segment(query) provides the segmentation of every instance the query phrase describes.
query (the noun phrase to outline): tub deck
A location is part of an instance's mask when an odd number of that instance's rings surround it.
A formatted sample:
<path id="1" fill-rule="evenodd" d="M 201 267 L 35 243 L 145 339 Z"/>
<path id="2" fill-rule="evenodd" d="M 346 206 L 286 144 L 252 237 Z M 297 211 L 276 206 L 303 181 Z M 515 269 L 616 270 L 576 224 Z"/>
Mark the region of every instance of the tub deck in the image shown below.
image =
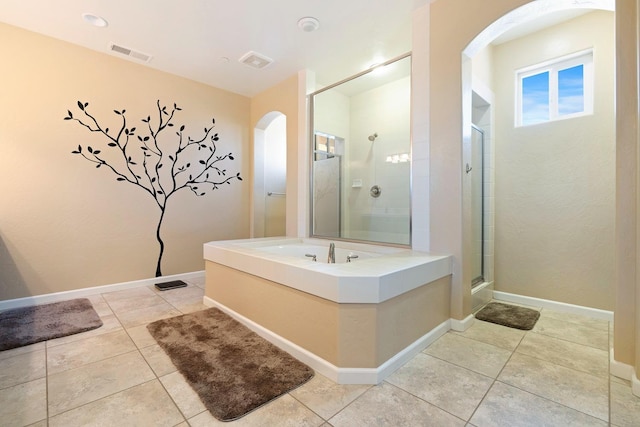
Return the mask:
<path id="1" fill-rule="evenodd" d="M 354 260 L 350 263 L 329 264 L 325 262 L 329 241 L 317 239 L 302 239 L 265 238 L 261 239 L 237 240 L 211 242 L 204 245 L 204 260 L 227 266 L 338 303 L 380 303 L 428 283 L 452 274 L 451 256 L 433 255 L 401 248 L 339 242 L 336 246 L 343 249 L 376 254 L 380 256 Z M 314 262 L 302 253 L 297 257 L 280 255 L 260 249 L 293 243 L 327 247 L 326 252 L 318 255 L 318 262 Z"/>
<path id="2" fill-rule="evenodd" d="M 215 242 L 205 245 L 206 271 L 205 304 L 218 307 L 327 377 L 344 384 L 377 384 L 449 329 L 450 315 L 451 263 L 449 257 L 434 256 L 397 248 L 382 248 L 383 253 L 379 256 L 343 264 L 327 264 L 296 257 L 279 256 L 270 252 L 257 250 L 255 245 L 283 243 L 282 239 L 255 239 L 250 241 Z"/>

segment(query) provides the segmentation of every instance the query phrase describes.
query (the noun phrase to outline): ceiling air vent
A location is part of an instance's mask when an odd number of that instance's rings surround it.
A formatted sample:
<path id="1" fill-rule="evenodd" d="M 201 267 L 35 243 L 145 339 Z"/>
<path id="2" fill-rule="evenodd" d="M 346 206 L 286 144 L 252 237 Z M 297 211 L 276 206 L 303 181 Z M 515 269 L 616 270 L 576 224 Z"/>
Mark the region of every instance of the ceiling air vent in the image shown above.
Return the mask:
<path id="1" fill-rule="evenodd" d="M 109 47 L 110 51 L 114 52 L 145 62 L 149 62 L 152 58 L 152 56 L 138 51 L 111 43 Z"/>
<path id="2" fill-rule="evenodd" d="M 265 56 L 252 51 L 250 51 L 241 57 L 238 61 L 242 63 L 253 68 L 260 69 L 264 68 L 273 62 L 273 60 Z"/>

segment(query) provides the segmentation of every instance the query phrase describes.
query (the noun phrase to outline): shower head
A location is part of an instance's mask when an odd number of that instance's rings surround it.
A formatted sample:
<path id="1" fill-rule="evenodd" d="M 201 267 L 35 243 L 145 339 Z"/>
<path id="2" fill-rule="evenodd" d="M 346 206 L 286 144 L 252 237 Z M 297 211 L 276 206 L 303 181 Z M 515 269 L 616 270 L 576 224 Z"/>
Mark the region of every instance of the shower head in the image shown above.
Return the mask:
<path id="1" fill-rule="evenodd" d="M 373 134 L 368 137 L 368 140 L 372 142 L 375 141 L 375 140 L 378 136 L 378 134 L 376 133 Z"/>

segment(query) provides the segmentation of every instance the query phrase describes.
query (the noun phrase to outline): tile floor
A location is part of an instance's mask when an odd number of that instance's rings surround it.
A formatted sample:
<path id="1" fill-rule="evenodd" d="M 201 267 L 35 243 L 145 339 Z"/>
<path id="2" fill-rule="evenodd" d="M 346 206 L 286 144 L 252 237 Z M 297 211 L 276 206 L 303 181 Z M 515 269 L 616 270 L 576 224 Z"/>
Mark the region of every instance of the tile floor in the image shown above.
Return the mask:
<path id="1" fill-rule="evenodd" d="M 533 331 L 526 332 L 478 321 L 465 332 L 449 332 L 377 386 L 338 385 L 318 374 L 310 382 L 233 423 L 220 423 L 212 417 L 147 331 L 145 325 L 151 321 L 202 309 L 203 280 L 191 280 L 187 288 L 158 292 L 151 286 L 90 297 L 105 326 L 96 330 L 0 353 L 0 425 L 5 426 L 199 426 L 411 426 L 640 426 L 640 398 L 632 396 L 629 383 L 609 375 L 608 363 L 611 334 L 608 322 L 541 309 L 541 317 Z"/>

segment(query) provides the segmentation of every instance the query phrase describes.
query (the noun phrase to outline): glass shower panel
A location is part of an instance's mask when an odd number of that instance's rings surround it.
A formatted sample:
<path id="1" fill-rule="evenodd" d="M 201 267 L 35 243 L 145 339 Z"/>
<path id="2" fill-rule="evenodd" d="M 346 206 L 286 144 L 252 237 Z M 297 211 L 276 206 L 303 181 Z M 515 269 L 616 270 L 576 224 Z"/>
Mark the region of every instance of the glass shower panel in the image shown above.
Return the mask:
<path id="1" fill-rule="evenodd" d="M 472 221 L 472 285 L 479 284 L 484 281 L 484 207 L 483 174 L 484 134 L 482 130 L 474 126 L 472 127 L 471 163 L 471 168 L 467 170 L 471 177 L 471 199 Z"/>

